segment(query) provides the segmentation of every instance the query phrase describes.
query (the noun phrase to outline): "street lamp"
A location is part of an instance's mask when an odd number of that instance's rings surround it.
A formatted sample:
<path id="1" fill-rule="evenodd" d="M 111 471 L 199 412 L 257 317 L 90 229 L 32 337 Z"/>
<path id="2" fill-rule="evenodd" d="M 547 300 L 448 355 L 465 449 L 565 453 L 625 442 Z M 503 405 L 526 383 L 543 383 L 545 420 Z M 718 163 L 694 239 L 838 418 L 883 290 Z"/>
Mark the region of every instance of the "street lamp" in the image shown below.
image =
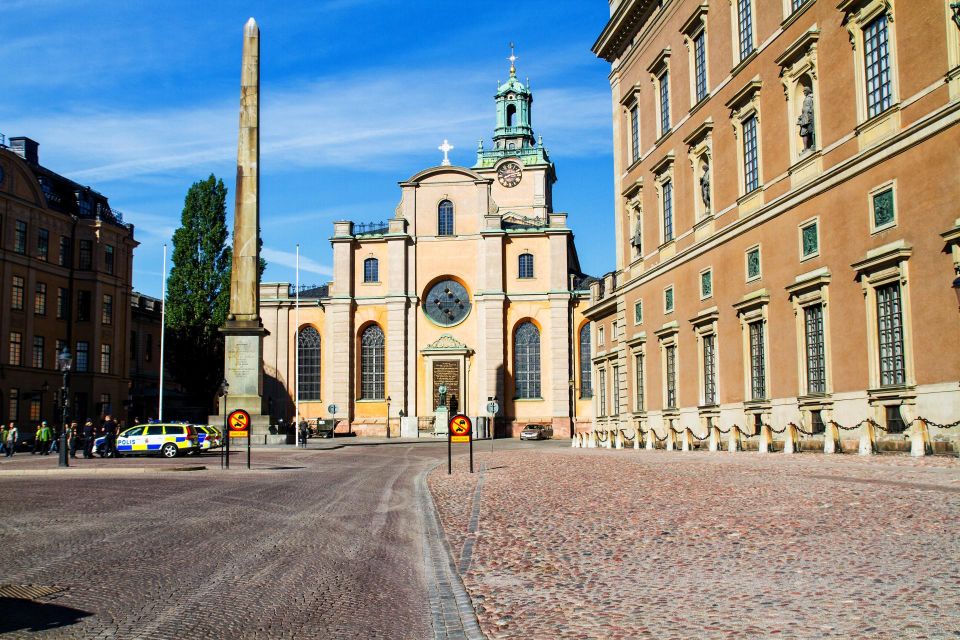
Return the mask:
<path id="1" fill-rule="evenodd" d="M 61 390 L 62 410 L 61 432 L 60 437 L 59 452 L 59 467 L 69 467 L 69 457 L 67 449 L 67 427 L 69 396 L 69 373 L 72 367 L 73 362 L 73 358 L 67 346 L 65 344 L 62 350 L 57 357 L 59 370 L 62 372 L 62 386 Z"/>
<path id="2" fill-rule="evenodd" d="M 388 395 L 386 399 L 387 407 L 386 434 L 387 439 L 391 438 L 390 437 L 390 409 L 391 397 Z"/>

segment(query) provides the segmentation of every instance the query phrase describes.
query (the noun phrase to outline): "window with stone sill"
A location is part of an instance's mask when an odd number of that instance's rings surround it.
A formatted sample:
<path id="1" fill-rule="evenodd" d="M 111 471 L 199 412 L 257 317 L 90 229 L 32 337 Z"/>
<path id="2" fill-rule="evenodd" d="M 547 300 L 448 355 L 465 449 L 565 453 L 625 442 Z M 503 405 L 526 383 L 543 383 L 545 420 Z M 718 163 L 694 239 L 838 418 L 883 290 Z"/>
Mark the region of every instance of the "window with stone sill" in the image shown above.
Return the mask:
<path id="1" fill-rule="evenodd" d="M 364 283 L 375 283 L 379 281 L 378 269 L 379 265 L 377 258 L 368 258 L 364 260 L 364 277 L 363 279 Z"/>
<path id="2" fill-rule="evenodd" d="M 9 337 L 9 341 L 8 364 L 12 366 L 20 366 L 22 363 L 22 333 L 18 332 L 10 332 Z"/>
<path id="3" fill-rule="evenodd" d="M 665 348 L 666 374 L 666 408 L 674 410 L 677 406 L 677 391 L 676 382 L 677 378 L 676 363 L 676 345 L 670 345 Z"/>
<path id="4" fill-rule="evenodd" d="M 514 361 L 515 395 L 518 399 L 533 399 L 541 397 L 540 339 L 540 332 L 532 322 L 527 321 L 521 324 L 516 330 L 514 340 Z"/>
<path id="5" fill-rule="evenodd" d="M 826 367 L 823 313 L 823 306 L 820 302 L 803 308 L 805 337 L 807 390 L 807 394 L 822 394 L 826 392 Z"/>
<path id="6" fill-rule="evenodd" d="M 620 400 L 619 377 L 619 366 L 614 365 L 612 371 L 613 391 L 612 406 L 614 415 L 618 415 L 620 412 Z"/>
<path id="7" fill-rule="evenodd" d="M 669 69 L 663 72 L 659 77 L 658 82 L 660 109 L 660 135 L 662 136 L 668 133 L 671 128 L 670 103 L 669 88 L 670 80 Z"/>
<path id="8" fill-rule="evenodd" d="M 881 386 L 899 386 L 905 384 L 906 374 L 904 347 L 903 312 L 899 282 L 895 281 L 876 288 L 876 294 L 880 382 Z"/>
<path id="9" fill-rule="evenodd" d="M 713 333 L 702 336 L 703 364 L 703 382 L 704 404 L 710 406 L 717 404 L 716 358 L 716 337 Z"/>
<path id="10" fill-rule="evenodd" d="M 598 417 L 603 417 L 607 415 L 606 406 L 606 371 L 604 366 L 601 366 L 598 371 L 599 395 Z"/>
<path id="11" fill-rule="evenodd" d="M 668 242 L 672 240 L 674 236 L 673 211 L 672 210 L 672 191 L 673 189 L 671 180 L 668 180 L 662 184 L 662 200 L 663 222 L 663 232 L 664 242 Z"/>
<path id="12" fill-rule="evenodd" d="M 583 399 L 593 397 L 592 383 L 590 322 L 581 327 L 579 338 L 579 353 L 580 375 L 580 398 Z"/>
<path id="13" fill-rule="evenodd" d="M 695 88 L 696 104 L 701 101 L 707 96 L 706 55 L 705 29 L 701 29 L 693 39 L 693 54 L 695 70 Z"/>
<path id="14" fill-rule="evenodd" d="M 890 67 L 887 15 L 882 14 L 870 21 L 863 29 L 864 49 L 864 64 L 866 85 L 867 117 L 871 118 L 881 113 L 890 107 L 892 103 L 892 91 Z"/>
<path id="15" fill-rule="evenodd" d="M 630 113 L 631 125 L 631 159 L 633 164 L 638 161 L 640 157 L 640 144 L 639 131 L 640 127 L 639 120 L 639 105 L 634 105 L 631 109 Z"/>
<path id="16" fill-rule="evenodd" d="M 749 193 L 759 188 L 759 165 L 757 131 L 757 120 L 755 114 L 742 121 L 743 143 L 744 181 L 744 193 Z"/>
<path id="17" fill-rule="evenodd" d="M 635 411 L 640 412 L 645 411 L 644 394 L 644 357 L 643 353 L 638 353 L 634 355 L 635 379 Z"/>
<path id="18" fill-rule="evenodd" d="M 754 51 L 753 27 L 752 0 L 737 0 L 737 30 L 739 50 L 739 57 L 740 61 L 745 59 Z"/>

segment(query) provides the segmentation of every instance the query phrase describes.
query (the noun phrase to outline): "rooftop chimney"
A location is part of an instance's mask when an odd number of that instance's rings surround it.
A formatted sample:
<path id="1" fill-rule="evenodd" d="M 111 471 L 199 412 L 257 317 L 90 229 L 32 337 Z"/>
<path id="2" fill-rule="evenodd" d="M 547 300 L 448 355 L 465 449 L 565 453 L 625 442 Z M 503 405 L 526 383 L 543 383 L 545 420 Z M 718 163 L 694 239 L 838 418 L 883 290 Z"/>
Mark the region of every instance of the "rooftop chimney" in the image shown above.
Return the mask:
<path id="1" fill-rule="evenodd" d="M 9 138 L 9 145 L 11 150 L 29 163 L 39 165 L 38 156 L 38 151 L 39 143 L 27 137 L 20 136 Z"/>

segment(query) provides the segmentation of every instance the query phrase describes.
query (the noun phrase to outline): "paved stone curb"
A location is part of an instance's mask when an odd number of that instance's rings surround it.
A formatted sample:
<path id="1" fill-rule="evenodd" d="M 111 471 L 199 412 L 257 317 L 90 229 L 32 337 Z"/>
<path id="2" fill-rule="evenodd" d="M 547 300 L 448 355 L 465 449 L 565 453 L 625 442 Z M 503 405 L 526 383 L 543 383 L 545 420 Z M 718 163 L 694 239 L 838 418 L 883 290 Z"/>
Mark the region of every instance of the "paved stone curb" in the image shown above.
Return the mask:
<path id="1" fill-rule="evenodd" d="M 485 462 L 480 465 L 479 476 L 476 489 L 474 493 L 471 509 L 471 515 L 468 527 L 467 536 L 464 541 L 459 564 L 459 571 L 461 575 L 466 573 L 469 569 L 472 559 L 472 554 L 477 532 L 479 526 L 479 522 L 481 502 L 481 495 L 485 477 L 486 464 Z"/>
<path id="2" fill-rule="evenodd" d="M 456 567 L 452 552 L 439 519 L 438 513 L 426 481 L 427 476 L 439 463 L 422 470 L 416 480 L 418 503 L 423 529 L 423 552 L 430 607 L 435 640 L 487 640 L 482 632 L 472 603 Z"/>
<path id="3" fill-rule="evenodd" d="M 85 468 L 26 469 L 0 470 L 0 477 L 9 476 L 58 476 L 66 474 L 75 475 L 86 475 L 91 474 L 104 475 L 108 474 L 119 475 L 126 475 L 160 473 L 206 471 L 208 466 L 189 466 L 187 467 L 138 467 L 116 468 Z"/>

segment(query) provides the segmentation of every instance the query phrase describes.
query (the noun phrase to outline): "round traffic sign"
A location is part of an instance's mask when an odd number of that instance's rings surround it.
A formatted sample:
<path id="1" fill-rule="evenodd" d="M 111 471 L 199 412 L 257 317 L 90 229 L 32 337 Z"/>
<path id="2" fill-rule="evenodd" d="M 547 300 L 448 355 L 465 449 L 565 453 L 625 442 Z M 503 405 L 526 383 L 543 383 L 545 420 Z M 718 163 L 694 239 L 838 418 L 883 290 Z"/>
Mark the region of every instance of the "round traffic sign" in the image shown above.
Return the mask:
<path id="1" fill-rule="evenodd" d="M 490 401 L 486 406 L 488 414 L 495 415 L 499 412 L 499 404 L 495 401 Z"/>
<path id="2" fill-rule="evenodd" d="M 231 431 L 248 431 L 251 421 L 250 415 L 247 411 L 240 409 L 231 412 L 228 417 L 228 426 Z"/>
<path id="3" fill-rule="evenodd" d="M 337 411 L 338 407 L 334 404 L 329 404 L 331 405 L 328 405 L 327 409 L 330 414 L 335 415 Z"/>
<path id="4" fill-rule="evenodd" d="M 472 423 L 469 417 L 463 414 L 457 414 L 450 419 L 449 426 L 450 434 L 454 436 L 469 436 L 471 432 Z"/>

